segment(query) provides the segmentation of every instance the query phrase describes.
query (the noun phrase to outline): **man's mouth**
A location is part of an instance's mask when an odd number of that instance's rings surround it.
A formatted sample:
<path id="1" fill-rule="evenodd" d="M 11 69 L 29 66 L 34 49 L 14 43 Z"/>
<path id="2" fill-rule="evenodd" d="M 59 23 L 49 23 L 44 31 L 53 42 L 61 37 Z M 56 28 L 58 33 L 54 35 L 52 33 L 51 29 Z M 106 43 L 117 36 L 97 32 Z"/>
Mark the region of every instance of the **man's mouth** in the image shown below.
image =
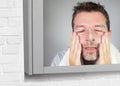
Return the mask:
<path id="1" fill-rule="evenodd" d="M 96 52 L 97 48 L 95 47 L 85 47 L 85 49 L 84 47 L 85 51 L 90 52 Z"/>

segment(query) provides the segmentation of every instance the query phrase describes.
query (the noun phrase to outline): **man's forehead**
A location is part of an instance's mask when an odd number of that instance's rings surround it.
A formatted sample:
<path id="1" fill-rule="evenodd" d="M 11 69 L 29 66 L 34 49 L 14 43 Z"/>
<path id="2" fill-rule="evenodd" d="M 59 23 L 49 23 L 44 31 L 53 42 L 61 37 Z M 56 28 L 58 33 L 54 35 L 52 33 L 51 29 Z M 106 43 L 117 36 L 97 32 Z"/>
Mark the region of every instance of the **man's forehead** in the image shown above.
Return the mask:
<path id="1" fill-rule="evenodd" d="M 93 26 L 95 26 L 99 27 L 97 26 L 102 27 L 107 29 L 106 18 L 105 17 L 102 13 L 98 12 L 81 12 L 77 14 L 74 20 L 74 30 L 75 28 L 81 26 L 79 27 L 84 26 L 91 26 L 89 27 Z"/>
<path id="2" fill-rule="evenodd" d="M 88 29 L 86 28 L 98 28 L 101 29 L 99 28 L 107 30 L 107 26 L 108 25 L 99 23 L 91 24 L 87 24 L 84 23 L 80 24 L 74 25 L 74 29 L 84 28 Z"/>
<path id="3" fill-rule="evenodd" d="M 100 14 L 104 16 L 105 17 L 103 13 L 98 11 L 82 11 L 78 12 L 75 16 L 80 15 L 80 14 L 83 15 L 87 14 L 85 15 L 96 14 Z"/>
<path id="4" fill-rule="evenodd" d="M 100 22 L 100 20 L 104 22 L 106 22 L 106 19 L 104 15 L 100 12 L 81 12 L 77 14 L 76 15 L 74 19 L 74 22 L 80 20 L 78 21 L 82 20 L 80 21 L 86 20 L 90 20 L 88 21 L 95 20 L 99 20 Z"/>

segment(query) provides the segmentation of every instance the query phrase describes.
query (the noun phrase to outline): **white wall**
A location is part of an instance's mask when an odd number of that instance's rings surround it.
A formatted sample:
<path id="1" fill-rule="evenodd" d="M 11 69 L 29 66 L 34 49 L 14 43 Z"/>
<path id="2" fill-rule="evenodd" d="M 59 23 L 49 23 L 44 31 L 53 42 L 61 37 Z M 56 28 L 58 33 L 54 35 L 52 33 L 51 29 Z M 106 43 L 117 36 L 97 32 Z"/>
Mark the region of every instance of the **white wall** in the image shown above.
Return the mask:
<path id="1" fill-rule="evenodd" d="M 23 18 L 22 11 L 22 0 L 0 0 L 0 86 L 105 86 L 103 85 L 110 86 L 119 86 L 120 76 L 120 72 L 115 72 L 97 73 L 84 73 L 72 75 L 72 74 L 64 76 L 65 75 L 55 75 L 47 76 L 49 75 L 41 76 L 41 75 L 33 77 L 34 78 L 28 77 L 27 81 L 26 78 L 24 81 L 24 68 L 23 45 L 23 21 L 22 16 Z"/>

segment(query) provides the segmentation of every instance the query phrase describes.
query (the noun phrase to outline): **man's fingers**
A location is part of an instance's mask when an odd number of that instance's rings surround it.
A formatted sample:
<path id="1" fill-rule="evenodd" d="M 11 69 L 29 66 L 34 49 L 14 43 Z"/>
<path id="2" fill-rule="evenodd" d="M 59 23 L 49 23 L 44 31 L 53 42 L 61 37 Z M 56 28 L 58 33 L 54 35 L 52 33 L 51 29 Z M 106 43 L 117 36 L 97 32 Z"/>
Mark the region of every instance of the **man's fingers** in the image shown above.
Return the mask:
<path id="1" fill-rule="evenodd" d="M 110 36 L 107 32 L 105 38 L 105 40 L 106 52 L 106 56 L 105 60 L 107 64 L 110 64 Z"/>
<path id="2" fill-rule="evenodd" d="M 99 46 L 99 52 L 100 58 L 99 56 L 98 64 L 104 64 L 104 60 L 103 49 L 102 43 L 100 43 Z"/>
<path id="3" fill-rule="evenodd" d="M 80 42 L 79 44 L 80 40 L 80 39 L 78 35 L 74 32 L 71 38 L 70 49 L 69 59 L 70 65 L 80 65 L 81 64 L 80 59 L 80 51 L 81 53 Z"/>
<path id="4" fill-rule="evenodd" d="M 109 51 L 108 48 L 108 44 L 107 33 L 105 35 L 105 52 L 106 50 L 105 55 L 105 61 L 107 61 L 108 55 L 109 54 L 108 51 Z"/>
<path id="5" fill-rule="evenodd" d="M 101 64 L 105 64 L 106 51 L 105 40 L 105 32 L 101 37 L 101 42 L 99 46 L 99 54 L 100 58 L 99 56 L 99 62 L 97 63 Z"/>
<path id="6" fill-rule="evenodd" d="M 104 32 L 102 39 L 102 49 L 103 57 L 102 57 L 104 61 L 106 56 L 105 52 L 106 54 L 106 50 L 105 39 L 105 34 Z"/>
<path id="7" fill-rule="evenodd" d="M 104 33 L 106 34 L 103 34 L 102 39 L 102 47 L 100 51 L 100 60 L 102 58 L 104 60 L 104 64 L 110 64 L 110 35 L 108 33 Z"/>
<path id="8" fill-rule="evenodd" d="M 75 42 L 76 38 L 75 37 L 76 33 L 74 31 L 71 38 L 70 49 L 71 50 L 69 51 L 74 52 Z"/>
<path id="9" fill-rule="evenodd" d="M 77 57 L 76 55 L 78 50 L 79 45 L 78 47 L 79 43 L 78 36 L 76 36 L 75 38 L 75 42 L 74 51 L 74 55 L 76 59 Z"/>
<path id="10" fill-rule="evenodd" d="M 75 55 L 77 55 L 75 58 L 79 57 L 78 56 L 77 52 L 78 53 L 80 54 L 81 46 L 79 42 L 79 38 L 80 37 L 76 36 L 76 42 L 75 51 Z"/>

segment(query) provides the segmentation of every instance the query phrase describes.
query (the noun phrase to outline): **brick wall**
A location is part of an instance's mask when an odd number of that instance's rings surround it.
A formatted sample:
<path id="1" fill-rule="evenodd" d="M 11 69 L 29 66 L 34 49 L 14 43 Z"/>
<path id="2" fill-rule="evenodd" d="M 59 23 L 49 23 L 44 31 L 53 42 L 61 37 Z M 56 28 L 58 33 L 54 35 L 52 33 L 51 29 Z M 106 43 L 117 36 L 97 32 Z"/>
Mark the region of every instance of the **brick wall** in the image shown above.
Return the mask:
<path id="1" fill-rule="evenodd" d="M 0 0 L 0 86 L 15 86 L 20 85 L 21 81 L 23 81 L 23 72 L 22 74 L 23 68 L 23 63 L 22 65 L 23 57 L 23 30 L 22 13 L 22 0 Z"/>
<path id="2" fill-rule="evenodd" d="M 110 86 L 119 86 L 120 77 L 120 73 L 119 72 L 111 73 L 104 73 L 100 74 L 96 73 L 88 74 L 82 74 L 79 76 L 73 76 L 69 75 L 67 78 L 63 76 L 59 78 L 60 77 L 51 77 L 41 78 L 41 75 L 40 77 L 32 78 L 32 80 L 25 81 L 24 78 L 24 68 L 23 45 L 23 25 L 22 4 L 22 0 L 0 0 L 0 86 L 39 86 L 78 86 L 105 86 L 103 85 Z"/>

